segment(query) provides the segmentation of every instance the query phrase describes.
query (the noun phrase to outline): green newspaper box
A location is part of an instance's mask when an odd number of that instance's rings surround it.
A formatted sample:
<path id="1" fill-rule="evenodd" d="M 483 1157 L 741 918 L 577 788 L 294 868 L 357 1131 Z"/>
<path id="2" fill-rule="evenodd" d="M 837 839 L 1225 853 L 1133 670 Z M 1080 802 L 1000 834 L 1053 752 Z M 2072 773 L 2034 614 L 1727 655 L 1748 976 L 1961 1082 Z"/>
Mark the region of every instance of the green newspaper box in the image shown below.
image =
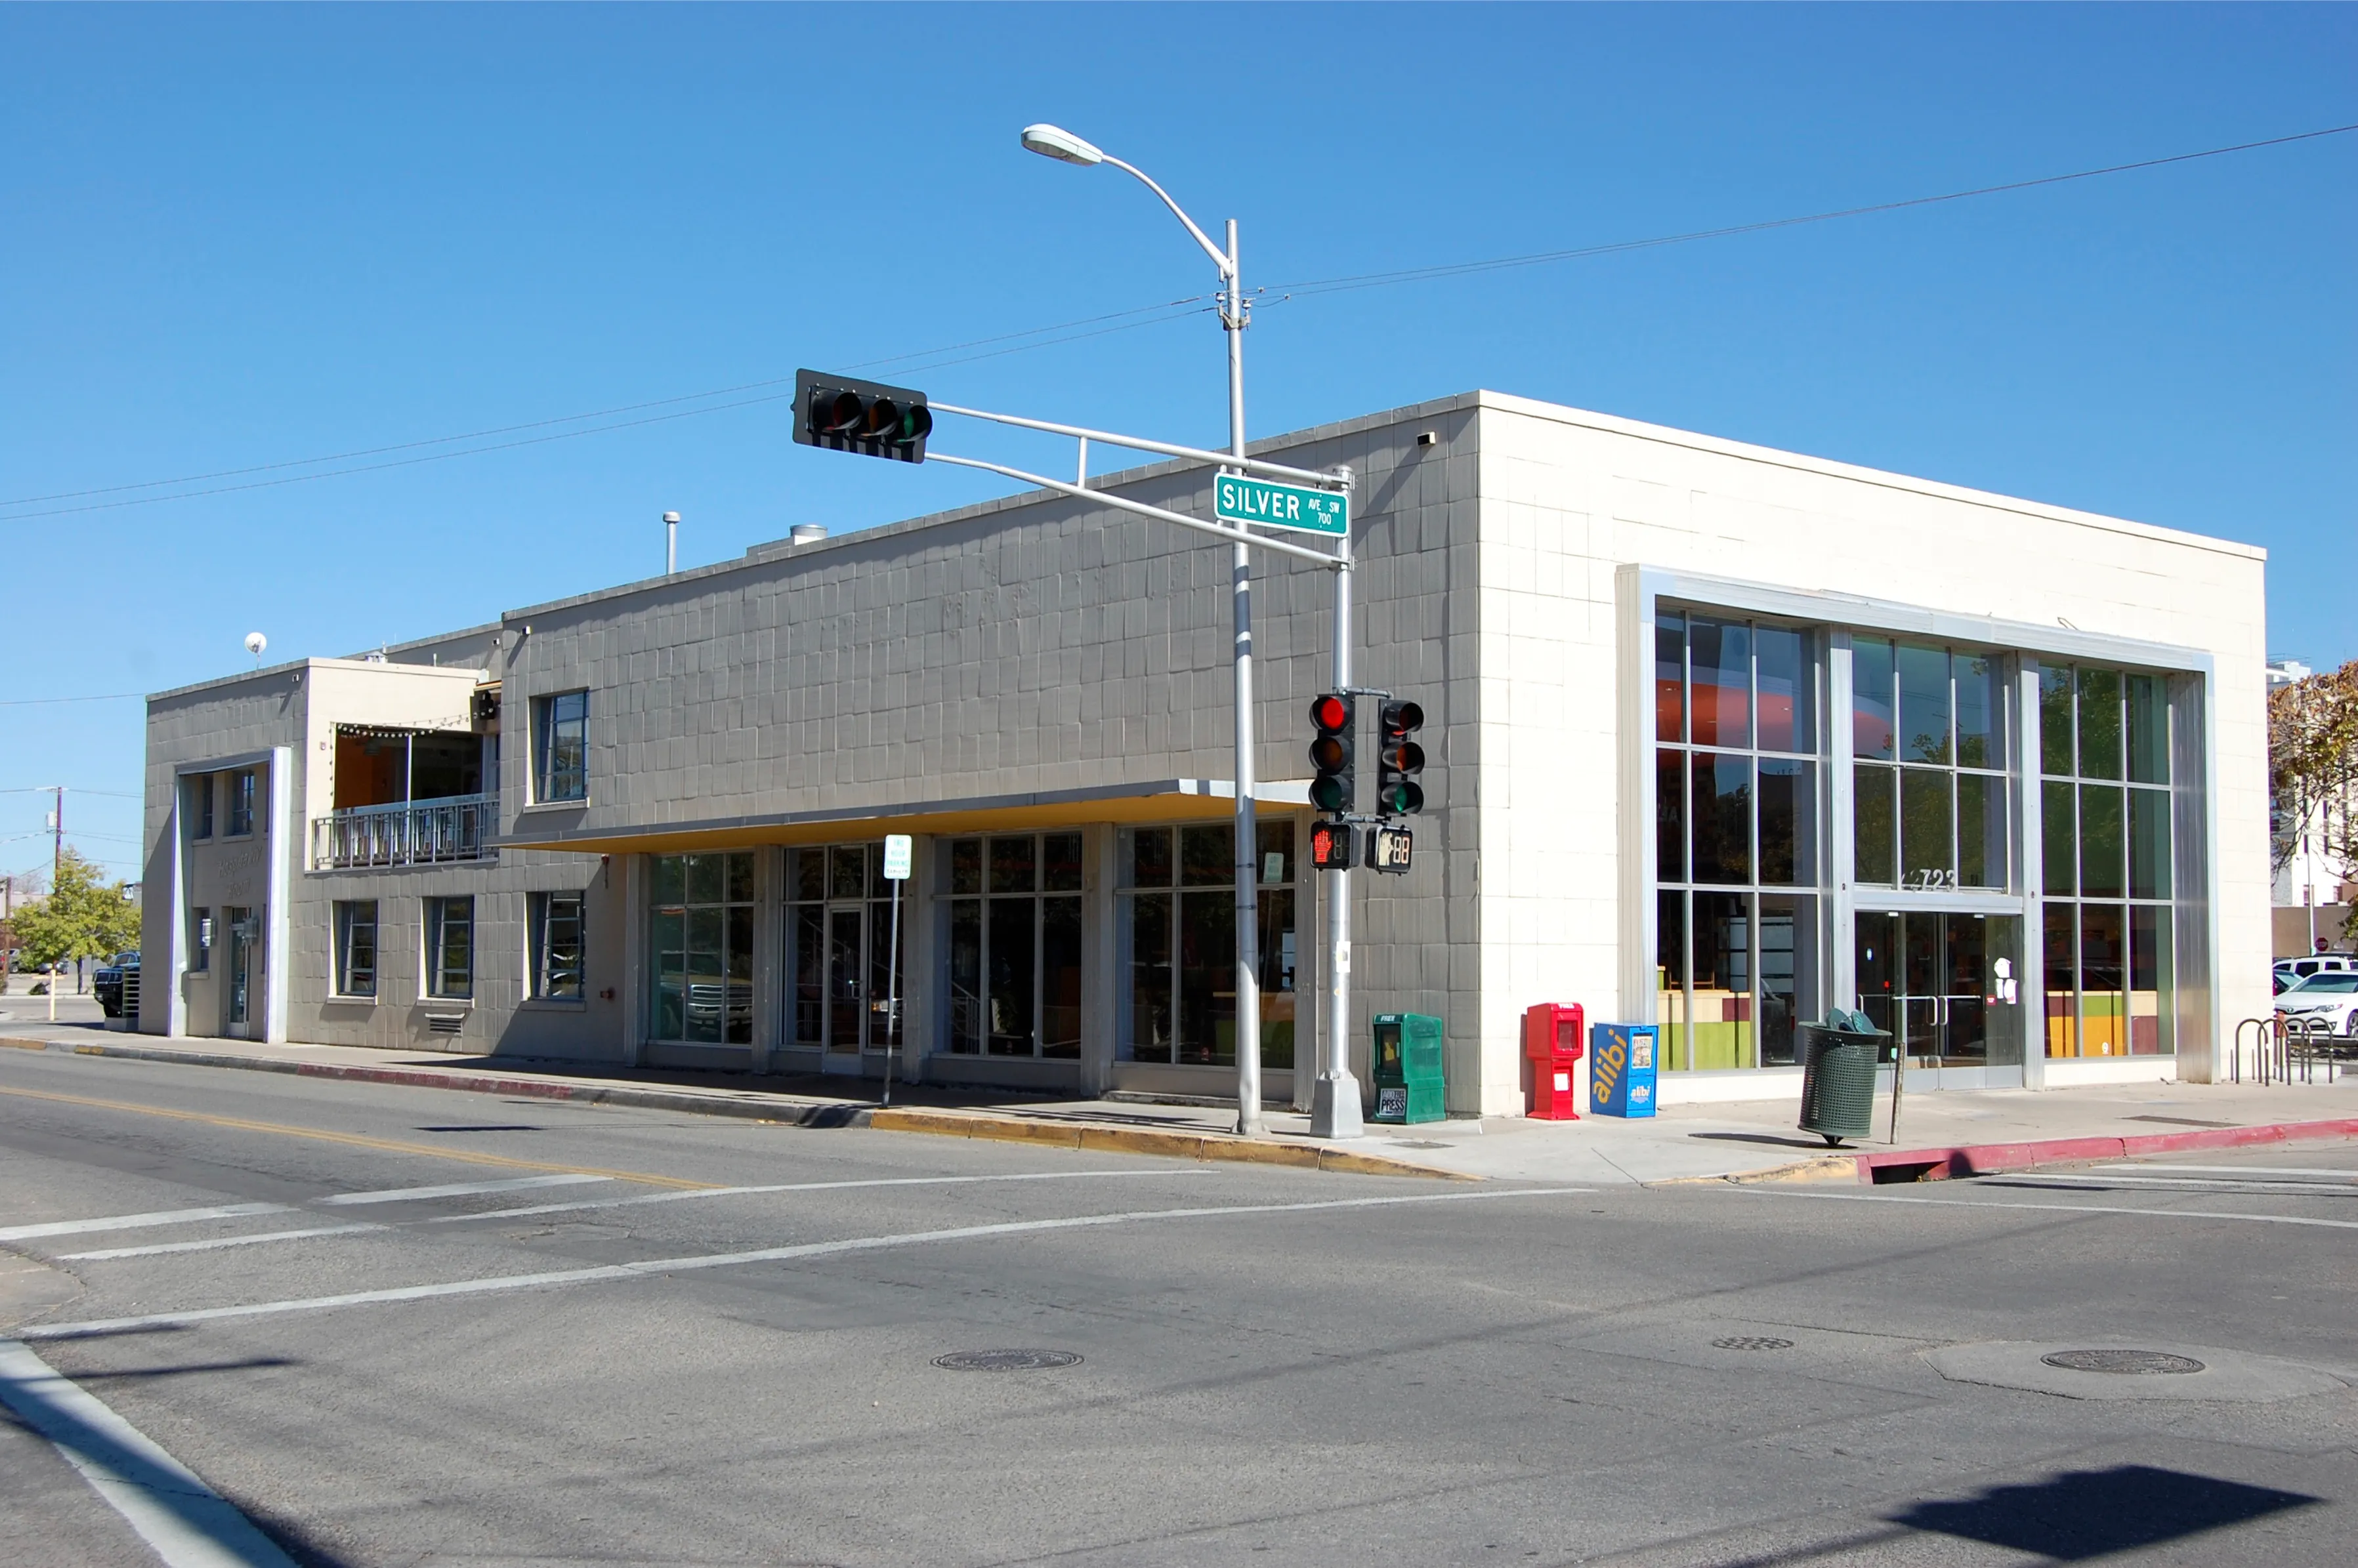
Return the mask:
<path id="1" fill-rule="evenodd" d="M 1409 1014 L 1376 1015 L 1373 1026 L 1372 1079 L 1375 1099 L 1374 1122 L 1410 1124 L 1445 1119 L 1445 1088 L 1443 1058 L 1444 1024 L 1439 1017 Z"/>

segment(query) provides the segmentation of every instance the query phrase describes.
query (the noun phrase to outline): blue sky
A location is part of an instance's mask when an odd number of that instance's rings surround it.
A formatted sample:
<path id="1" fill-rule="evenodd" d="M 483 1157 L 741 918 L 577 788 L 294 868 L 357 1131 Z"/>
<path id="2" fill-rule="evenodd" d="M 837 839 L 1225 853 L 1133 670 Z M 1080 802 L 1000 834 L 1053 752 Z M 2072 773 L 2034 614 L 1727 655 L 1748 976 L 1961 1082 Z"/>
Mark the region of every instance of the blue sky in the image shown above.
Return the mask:
<path id="1" fill-rule="evenodd" d="M 743 386 L 1208 293 L 1212 269 L 1141 188 L 1022 153 L 1023 123 L 1059 121 L 1154 173 L 1207 226 L 1240 220 L 1248 284 L 1273 285 L 1682 232 L 2065 172 L 2358 121 L 2358 11 L 2347 6 L 950 7 L 0 9 L 0 501 L 276 464 Z M 2358 656 L 2347 591 L 2358 561 L 2352 510 L 2358 134 L 1968 202 L 1435 283 L 1269 300 L 1248 339 L 1249 418 L 1256 435 L 1481 386 L 2253 542 L 2271 549 L 2271 650 L 2325 665 Z M 682 510 L 684 564 L 722 559 L 809 520 L 841 530 L 999 492 L 985 476 L 858 461 L 795 448 L 771 386 L 617 416 L 689 415 L 474 456 L 134 506 L 149 489 L 0 507 L 11 700 L 151 690 L 233 671 L 256 628 L 278 656 L 350 653 L 661 569 L 661 510 Z M 1015 352 L 881 366 L 943 398 L 1213 444 L 1225 429 L 1221 334 L 1202 314 Z M 142 736 L 136 702 L 0 706 L 0 870 L 47 865 L 38 785 L 65 782 L 75 840 L 123 875 L 135 861 Z M 994 435 L 991 452 L 1063 466 L 1064 451 Z M 179 487 L 193 491 L 320 472 L 276 469 Z M 325 466 L 351 467 L 451 451 L 432 446 Z"/>

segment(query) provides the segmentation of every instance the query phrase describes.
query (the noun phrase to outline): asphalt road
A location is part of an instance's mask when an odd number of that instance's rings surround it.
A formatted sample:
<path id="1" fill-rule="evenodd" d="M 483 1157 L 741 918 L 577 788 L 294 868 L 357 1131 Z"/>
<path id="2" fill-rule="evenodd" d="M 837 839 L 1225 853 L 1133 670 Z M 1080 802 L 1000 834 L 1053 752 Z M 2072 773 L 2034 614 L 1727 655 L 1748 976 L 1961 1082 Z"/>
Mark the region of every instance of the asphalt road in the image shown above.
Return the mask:
<path id="1" fill-rule="evenodd" d="M 2358 1146 L 2316 1145 L 2039 1177 L 1900 1187 L 1532 1188 L 1207 1165 L 861 1131 L 817 1131 L 152 1064 L 0 1051 L 0 1512 L 13 1564 L 194 1563 L 223 1533 L 199 1477 L 298 1563 L 328 1564 L 1683 1564 L 2347 1563 L 2358 1556 Z M 2053 1373 L 2038 1354 L 2105 1346 L 2163 1349 L 2205 1363 L 2201 1373 Z M 151 1546 L 42 1433 L 142 1479 Z M 1078 1363 L 1012 1371 L 943 1369 L 946 1353 L 1061 1350 Z M 171 1457 L 142 1462 L 116 1417 Z"/>

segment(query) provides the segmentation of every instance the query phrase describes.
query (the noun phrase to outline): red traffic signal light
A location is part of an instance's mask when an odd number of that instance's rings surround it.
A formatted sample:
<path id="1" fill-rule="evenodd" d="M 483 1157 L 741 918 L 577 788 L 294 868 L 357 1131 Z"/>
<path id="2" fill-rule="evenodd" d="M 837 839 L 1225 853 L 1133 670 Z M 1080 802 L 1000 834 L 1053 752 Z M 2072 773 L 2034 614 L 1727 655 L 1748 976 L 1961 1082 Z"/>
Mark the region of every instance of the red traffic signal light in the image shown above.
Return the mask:
<path id="1" fill-rule="evenodd" d="M 1316 697 L 1311 705 L 1310 717 L 1317 731 L 1307 753 L 1315 773 L 1309 790 L 1312 805 L 1324 812 L 1347 812 L 1353 809 L 1356 794 L 1353 757 L 1355 705 L 1348 694 L 1329 693 Z"/>
<path id="2" fill-rule="evenodd" d="M 924 392 L 805 370 L 797 372 L 794 438 L 795 443 L 909 462 L 922 462 L 933 423 Z"/>

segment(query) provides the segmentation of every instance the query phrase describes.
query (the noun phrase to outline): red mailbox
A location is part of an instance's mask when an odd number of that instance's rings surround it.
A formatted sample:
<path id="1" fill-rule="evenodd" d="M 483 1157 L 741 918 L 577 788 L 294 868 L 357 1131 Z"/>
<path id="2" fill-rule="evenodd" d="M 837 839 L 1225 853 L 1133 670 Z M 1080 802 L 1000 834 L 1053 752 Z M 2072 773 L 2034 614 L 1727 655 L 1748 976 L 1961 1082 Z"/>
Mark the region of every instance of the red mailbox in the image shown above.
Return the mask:
<path id="1" fill-rule="evenodd" d="M 1577 1120 L 1579 1092 L 1574 1081 L 1576 1065 L 1583 1056 L 1585 1032 L 1583 1007 L 1579 1004 L 1541 1004 L 1527 1009 L 1524 1019 L 1524 1055 L 1530 1065 L 1529 1115 L 1539 1120 Z"/>

